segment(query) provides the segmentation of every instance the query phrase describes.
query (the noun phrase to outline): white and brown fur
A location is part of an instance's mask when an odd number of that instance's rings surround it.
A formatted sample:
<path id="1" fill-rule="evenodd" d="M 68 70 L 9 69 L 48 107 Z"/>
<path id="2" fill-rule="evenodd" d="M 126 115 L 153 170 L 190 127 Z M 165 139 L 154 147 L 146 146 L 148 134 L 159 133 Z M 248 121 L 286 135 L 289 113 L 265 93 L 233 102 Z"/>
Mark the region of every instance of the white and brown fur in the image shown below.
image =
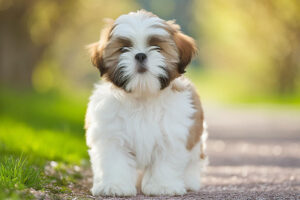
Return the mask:
<path id="1" fill-rule="evenodd" d="M 86 116 L 86 134 L 93 171 L 93 187 L 91 191 L 93 195 L 115 196 L 132 196 L 137 194 L 137 186 L 145 195 L 182 195 L 188 190 L 198 190 L 200 186 L 200 178 L 205 160 L 205 133 L 203 112 L 199 98 L 194 87 L 183 75 L 187 66 L 196 52 L 196 48 L 194 40 L 180 31 L 180 27 L 172 21 L 165 21 L 153 14 L 145 11 L 139 11 L 120 16 L 116 21 L 111 20 L 101 34 L 100 41 L 89 46 L 92 62 L 99 70 L 103 80 L 96 88 L 90 99 Z M 141 63 L 135 58 L 137 53 L 143 53 L 147 57 Z M 139 178 L 138 172 L 142 172 Z"/>

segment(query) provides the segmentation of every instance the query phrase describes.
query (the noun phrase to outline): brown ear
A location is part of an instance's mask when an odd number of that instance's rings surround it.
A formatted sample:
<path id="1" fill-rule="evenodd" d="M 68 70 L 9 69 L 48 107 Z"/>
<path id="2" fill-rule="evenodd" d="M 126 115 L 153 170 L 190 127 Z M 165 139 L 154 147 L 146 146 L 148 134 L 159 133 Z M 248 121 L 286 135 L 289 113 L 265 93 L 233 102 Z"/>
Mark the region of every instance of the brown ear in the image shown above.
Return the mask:
<path id="1" fill-rule="evenodd" d="M 179 51 L 179 56 L 180 60 L 178 64 L 178 72 L 182 74 L 183 73 L 185 73 L 185 69 L 187 65 L 188 65 L 195 54 L 196 54 L 197 50 L 195 42 L 192 38 L 178 31 L 178 32 L 174 34 L 174 40 Z"/>
<path id="2" fill-rule="evenodd" d="M 105 64 L 103 58 L 103 52 L 105 49 L 110 38 L 113 27 L 114 20 L 108 19 L 106 21 L 106 25 L 101 32 L 100 40 L 87 46 L 87 48 L 90 54 L 92 64 L 98 68 L 100 72 L 101 77 L 102 76 L 106 73 L 107 69 L 106 70 Z"/>
<path id="3" fill-rule="evenodd" d="M 105 72 L 105 68 L 102 55 L 103 50 L 100 47 L 100 42 L 96 42 L 87 46 L 87 48 L 89 52 L 91 57 L 91 61 L 93 65 L 99 69 L 100 73 L 100 74 L 102 77 Z"/>
<path id="4" fill-rule="evenodd" d="M 180 26 L 176 24 L 174 20 L 172 20 L 166 22 L 169 27 L 168 26 L 168 31 L 173 35 L 173 39 L 178 49 L 179 56 L 178 71 L 180 74 L 185 73 L 185 69 L 187 65 L 188 65 L 195 54 L 196 54 L 197 50 L 197 48 L 194 39 L 184 34 L 180 31 Z"/>

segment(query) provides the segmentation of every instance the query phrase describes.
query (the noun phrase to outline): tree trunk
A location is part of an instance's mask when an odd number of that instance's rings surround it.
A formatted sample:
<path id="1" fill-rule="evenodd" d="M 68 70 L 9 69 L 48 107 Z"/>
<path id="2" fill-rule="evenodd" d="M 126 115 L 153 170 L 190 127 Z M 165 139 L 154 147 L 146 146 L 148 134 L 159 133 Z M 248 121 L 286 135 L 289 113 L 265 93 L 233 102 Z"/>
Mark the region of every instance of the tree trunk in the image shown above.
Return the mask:
<path id="1" fill-rule="evenodd" d="M 33 70 L 37 63 L 40 59 L 43 53 L 43 47 L 40 47 L 33 44 L 29 35 L 18 27 L 16 27 L 11 24 L 6 24 L 6 27 L 2 24 L 1 28 L 0 37 L 0 78 L 1 82 L 8 84 L 12 84 L 16 86 L 31 87 L 31 78 Z"/>
<path id="2" fill-rule="evenodd" d="M 32 74 L 37 64 L 41 59 L 46 49 L 52 42 L 56 33 L 63 26 L 63 21 L 74 7 L 76 0 L 50 0 L 57 5 L 57 13 L 59 14 L 52 18 L 47 19 L 48 21 L 43 23 L 49 23 L 51 27 L 45 34 L 43 40 L 38 43 L 33 41 L 30 34 L 31 28 L 28 24 L 30 17 L 34 12 L 34 6 L 41 1 L 39 0 L 16 0 L 9 4 L 8 8 L 2 8 L 0 3 L 0 83 L 22 87 L 31 87 L 32 83 Z M 46 8 L 43 12 L 47 12 Z"/>
<path id="3" fill-rule="evenodd" d="M 24 87 L 31 87 L 31 79 L 32 73 L 36 64 L 40 59 L 43 53 L 43 47 L 35 45 L 31 39 L 28 28 L 26 26 L 26 14 L 30 8 L 32 1 L 28 1 L 27 5 L 23 3 L 22 5 L 18 4 L 0 12 L 0 79 L 1 83 L 17 86 Z"/>

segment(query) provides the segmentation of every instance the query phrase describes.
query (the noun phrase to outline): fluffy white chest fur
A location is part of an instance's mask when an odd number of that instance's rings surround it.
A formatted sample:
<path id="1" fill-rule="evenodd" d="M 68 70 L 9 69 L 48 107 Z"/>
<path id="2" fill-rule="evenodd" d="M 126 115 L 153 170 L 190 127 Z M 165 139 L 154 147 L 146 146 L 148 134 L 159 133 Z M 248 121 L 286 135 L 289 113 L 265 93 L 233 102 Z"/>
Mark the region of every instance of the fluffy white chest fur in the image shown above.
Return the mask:
<path id="1" fill-rule="evenodd" d="M 174 150 L 174 155 L 180 147 L 185 147 L 189 132 L 189 129 L 193 122 L 192 116 L 195 112 L 192 102 L 192 96 L 191 91 L 186 90 L 181 92 L 175 91 L 169 88 L 163 91 L 160 95 L 149 98 L 134 98 L 125 96 L 119 93 L 112 92 L 113 88 L 110 84 L 97 85 L 89 105 L 88 115 L 91 116 L 90 121 L 91 125 L 89 130 L 98 129 L 98 131 L 88 131 L 87 136 L 89 147 L 98 140 L 103 143 L 105 138 L 106 142 L 113 140 L 123 147 L 125 151 L 135 155 L 136 164 L 138 168 L 144 168 L 151 163 L 151 157 L 167 150 Z"/>
<path id="2" fill-rule="evenodd" d="M 194 122 L 193 116 L 196 111 L 192 101 L 192 91 L 188 90 L 179 91 L 175 90 L 170 86 L 158 95 L 150 98 L 137 98 L 125 95 L 108 83 L 104 83 L 97 86 L 90 100 L 87 113 L 87 123 L 89 127 L 87 131 L 87 143 L 90 148 L 90 153 L 92 165 L 94 173 L 94 186 L 92 191 L 94 194 L 119 195 L 135 195 L 137 181 L 138 169 L 144 172 L 141 176 L 142 180 L 142 191 L 146 194 L 158 195 L 163 194 L 184 194 L 187 189 L 192 190 L 197 190 L 200 186 L 200 173 L 204 160 L 200 160 L 201 146 L 205 140 L 205 133 L 190 151 L 186 147 L 187 141 L 189 137 L 190 128 Z M 177 79 L 176 83 L 183 81 L 182 79 Z"/>
<path id="3" fill-rule="evenodd" d="M 181 32 L 180 27 L 172 21 L 165 21 L 153 14 L 143 11 L 123 15 L 113 22 L 102 32 L 100 41 L 90 45 L 91 56 L 93 64 L 98 68 L 103 79 L 102 83 L 97 85 L 90 99 L 86 116 L 86 138 L 93 171 L 93 186 L 91 191 L 93 195 L 116 196 L 129 196 L 136 195 L 139 188 L 145 195 L 182 195 L 188 190 L 198 190 L 200 186 L 200 177 L 205 158 L 205 132 L 203 124 L 204 120 L 201 104 L 195 88 L 183 75 L 186 67 L 196 51 L 195 41 Z"/>

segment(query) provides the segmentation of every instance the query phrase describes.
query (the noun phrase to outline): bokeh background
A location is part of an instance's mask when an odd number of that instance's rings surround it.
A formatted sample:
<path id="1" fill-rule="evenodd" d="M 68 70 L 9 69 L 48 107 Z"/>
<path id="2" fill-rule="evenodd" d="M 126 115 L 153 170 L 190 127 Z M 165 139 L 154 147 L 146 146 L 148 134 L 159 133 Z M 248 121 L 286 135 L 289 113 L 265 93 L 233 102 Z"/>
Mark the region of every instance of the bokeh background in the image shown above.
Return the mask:
<path id="1" fill-rule="evenodd" d="M 61 174 L 65 165 L 73 165 L 84 166 L 88 158 L 84 139 L 83 120 L 87 102 L 94 83 L 100 79 L 99 72 L 91 64 L 85 45 L 98 41 L 104 18 L 116 18 L 120 15 L 143 8 L 154 13 L 167 20 L 175 19 L 185 33 L 196 39 L 199 53 L 189 67 L 186 74 L 195 84 L 205 107 L 211 108 L 228 107 L 269 109 L 278 113 L 283 112 L 293 120 L 300 116 L 296 114 L 290 116 L 290 110 L 299 110 L 300 106 L 300 4 L 298 0 L 232 0 L 228 1 L 214 0 L 99 0 L 0 0 L 0 157 L 2 169 L 0 167 L 0 187 L 5 188 L 3 195 L 20 195 L 14 191 L 30 187 L 37 191 L 46 187 L 51 191 L 50 183 L 66 190 L 68 181 L 75 179 L 66 175 L 57 176 L 44 171 L 51 161 Z M 13 173 L 20 174 L 15 180 Z M 257 119 L 255 112 L 252 117 Z M 208 116 L 213 115 L 208 110 Z M 32 181 L 29 177 L 36 177 Z"/>
<path id="2" fill-rule="evenodd" d="M 167 20 L 175 19 L 182 28 L 184 32 L 196 39 L 199 49 L 199 53 L 188 73 L 196 83 L 201 92 L 204 99 L 223 102 L 224 100 L 240 102 L 241 103 L 255 101 L 299 104 L 300 80 L 299 75 L 300 43 L 299 2 L 295 0 L 255 1 L 244 1 L 232 0 L 228 2 L 218 1 L 168 0 L 164 1 L 128 0 L 124 1 L 74 0 L 59 1 L 35 0 L 26 1 L 20 0 L 2 0 L 0 6 L 1 12 L 0 73 L 1 83 L 9 87 L 24 88 L 30 88 L 39 93 L 46 93 L 54 90 L 69 89 L 73 91 L 90 89 L 92 84 L 99 79 L 97 71 L 91 67 L 85 45 L 98 40 L 104 18 L 115 18 L 122 14 L 142 8 L 151 11 Z"/>

